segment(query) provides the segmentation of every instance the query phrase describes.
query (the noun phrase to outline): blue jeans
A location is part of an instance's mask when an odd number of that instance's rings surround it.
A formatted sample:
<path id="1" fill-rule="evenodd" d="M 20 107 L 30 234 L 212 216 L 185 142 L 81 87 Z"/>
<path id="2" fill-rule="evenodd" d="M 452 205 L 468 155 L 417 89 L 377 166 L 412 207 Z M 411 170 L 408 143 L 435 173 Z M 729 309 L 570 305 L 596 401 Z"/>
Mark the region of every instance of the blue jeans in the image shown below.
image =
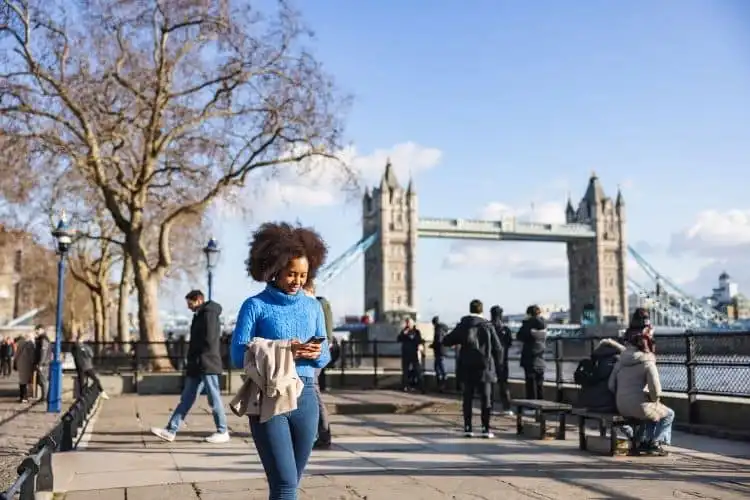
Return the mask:
<path id="1" fill-rule="evenodd" d="M 667 445 L 671 444 L 672 425 L 674 420 L 675 414 L 672 409 L 668 409 L 668 412 L 666 416 L 660 420 L 656 422 L 649 423 L 646 432 L 646 439 L 655 443 Z"/>
<path id="2" fill-rule="evenodd" d="M 446 379 L 446 372 L 444 364 L 444 359 L 441 355 L 440 357 L 434 357 L 434 370 L 436 379 L 439 385 L 440 384 L 444 383 Z"/>
<path id="3" fill-rule="evenodd" d="M 175 409 L 166 428 L 169 432 L 176 433 L 195 402 L 196 398 L 203 388 L 205 388 L 208 401 L 212 409 L 213 416 L 217 432 L 222 433 L 227 432 L 227 425 L 226 416 L 220 390 L 219 381 L 219 375 L 213 374 L 208 374 L 199 376 L 186 376 L 184 380 L 184 387 L 181 395 L 179 404 Z"/>
<path id="4" fill-rule="evenodd" d="M 250 428 L 255 445 L 266 474 L 269 485 L 269 500 L 296 500 L 299 483 L 312 451 L 317 434 L 319 414 L 318 400 L 314 385 L 314 379 L 309 377 L 300 377 L 304 384 L 304 388 L 298 400 L 298 408 L 291 412 L 275 416 L 262 424 L 257 417 L 250 417 Z"/>

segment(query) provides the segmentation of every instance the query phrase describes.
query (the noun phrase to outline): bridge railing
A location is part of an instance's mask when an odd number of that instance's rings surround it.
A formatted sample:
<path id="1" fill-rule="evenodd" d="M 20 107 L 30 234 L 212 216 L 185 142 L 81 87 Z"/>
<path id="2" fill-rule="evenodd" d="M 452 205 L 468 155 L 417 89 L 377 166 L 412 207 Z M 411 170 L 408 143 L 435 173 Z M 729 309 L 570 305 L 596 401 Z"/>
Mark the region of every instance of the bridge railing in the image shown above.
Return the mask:
<path id="1" fill-rule="evenodd" d="M 53 453 L 75 450 L 80 439 L 80 432 L 86 423 L 101 392 L 96 385 L 88 385 L 66 412 L 51 431 L 38 442 L 31 450 L 29 455 L 21 463 L 17 469 L 18 476 L 8 489 L 0 494 L 0 500 L 11 500 L 17 498 L 21 500 L 34 500 L 37 491 L 43 491 L 52 492 L 53 484 L 51 457 Z"/>

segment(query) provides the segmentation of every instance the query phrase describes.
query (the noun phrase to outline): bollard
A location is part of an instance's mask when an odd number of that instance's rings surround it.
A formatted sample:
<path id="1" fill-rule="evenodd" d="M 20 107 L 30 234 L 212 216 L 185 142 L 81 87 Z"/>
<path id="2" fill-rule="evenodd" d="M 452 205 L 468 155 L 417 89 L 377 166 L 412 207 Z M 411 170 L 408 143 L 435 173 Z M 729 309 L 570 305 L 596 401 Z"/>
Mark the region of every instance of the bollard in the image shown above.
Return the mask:
<path id="1" fill-rule="evenodd" d="M 74 424 L 72 415 L 69 413 L 63 417 L 63 429 L 62 440 L 60 444 L 60 451 L 64 452 L 73 450 L 73 445 L 74 435 L 73 428 Z"/>

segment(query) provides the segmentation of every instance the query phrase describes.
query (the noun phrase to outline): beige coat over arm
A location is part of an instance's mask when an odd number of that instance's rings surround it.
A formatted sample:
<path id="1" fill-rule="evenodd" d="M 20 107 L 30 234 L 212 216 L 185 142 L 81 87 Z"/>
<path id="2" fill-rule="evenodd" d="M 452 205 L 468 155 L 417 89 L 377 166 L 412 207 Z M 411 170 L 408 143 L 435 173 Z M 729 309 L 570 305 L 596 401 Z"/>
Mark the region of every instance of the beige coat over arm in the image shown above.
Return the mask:
<path id="1" fill-rule="evenodd" d="M 616 403 L 618 411 L 622 416 L 652 421 L 657 421 L 667 416 L 668 408 L 659 401 L 662 391 L 654 354 L 640 351 L 632 346 L 628 346 L 626 350 L 622 353 L 609 378 L 609 389 L 616 395 Z M 644 387 L 648 387 L 648 393 L 644 392 Z"/>
<path id="2" fill-rule="evenodd" d="M 291 350 L 291 342 L 287 340 L 271 340 L 260 338 L 255 338 L 248 345 L 244 359 L 244 383 L 229 405 L 231 410 L 238 416 L 258 416 L 262 423 L 277 415 L 297 410 L 297 401 L 302 392 L 304 385 L 297 373 L 295 360 Z"/>

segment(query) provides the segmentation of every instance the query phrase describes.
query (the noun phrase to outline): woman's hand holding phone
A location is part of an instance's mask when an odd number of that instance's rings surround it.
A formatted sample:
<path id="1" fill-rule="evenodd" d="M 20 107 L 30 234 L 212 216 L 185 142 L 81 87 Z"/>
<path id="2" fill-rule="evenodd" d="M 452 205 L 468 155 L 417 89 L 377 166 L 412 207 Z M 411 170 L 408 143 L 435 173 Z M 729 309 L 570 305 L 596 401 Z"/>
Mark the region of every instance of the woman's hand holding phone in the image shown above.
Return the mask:
<path id="1" fill-rule="evenodd" d="M 296 360 L 297 359 L 309 359 L 313 360 L 318 359 L 321 353 L 321 346 L 324 339 L 313 337 L 313 338 L 304 343 L 294 340 L 291 344 L 292 352 Z"/>

